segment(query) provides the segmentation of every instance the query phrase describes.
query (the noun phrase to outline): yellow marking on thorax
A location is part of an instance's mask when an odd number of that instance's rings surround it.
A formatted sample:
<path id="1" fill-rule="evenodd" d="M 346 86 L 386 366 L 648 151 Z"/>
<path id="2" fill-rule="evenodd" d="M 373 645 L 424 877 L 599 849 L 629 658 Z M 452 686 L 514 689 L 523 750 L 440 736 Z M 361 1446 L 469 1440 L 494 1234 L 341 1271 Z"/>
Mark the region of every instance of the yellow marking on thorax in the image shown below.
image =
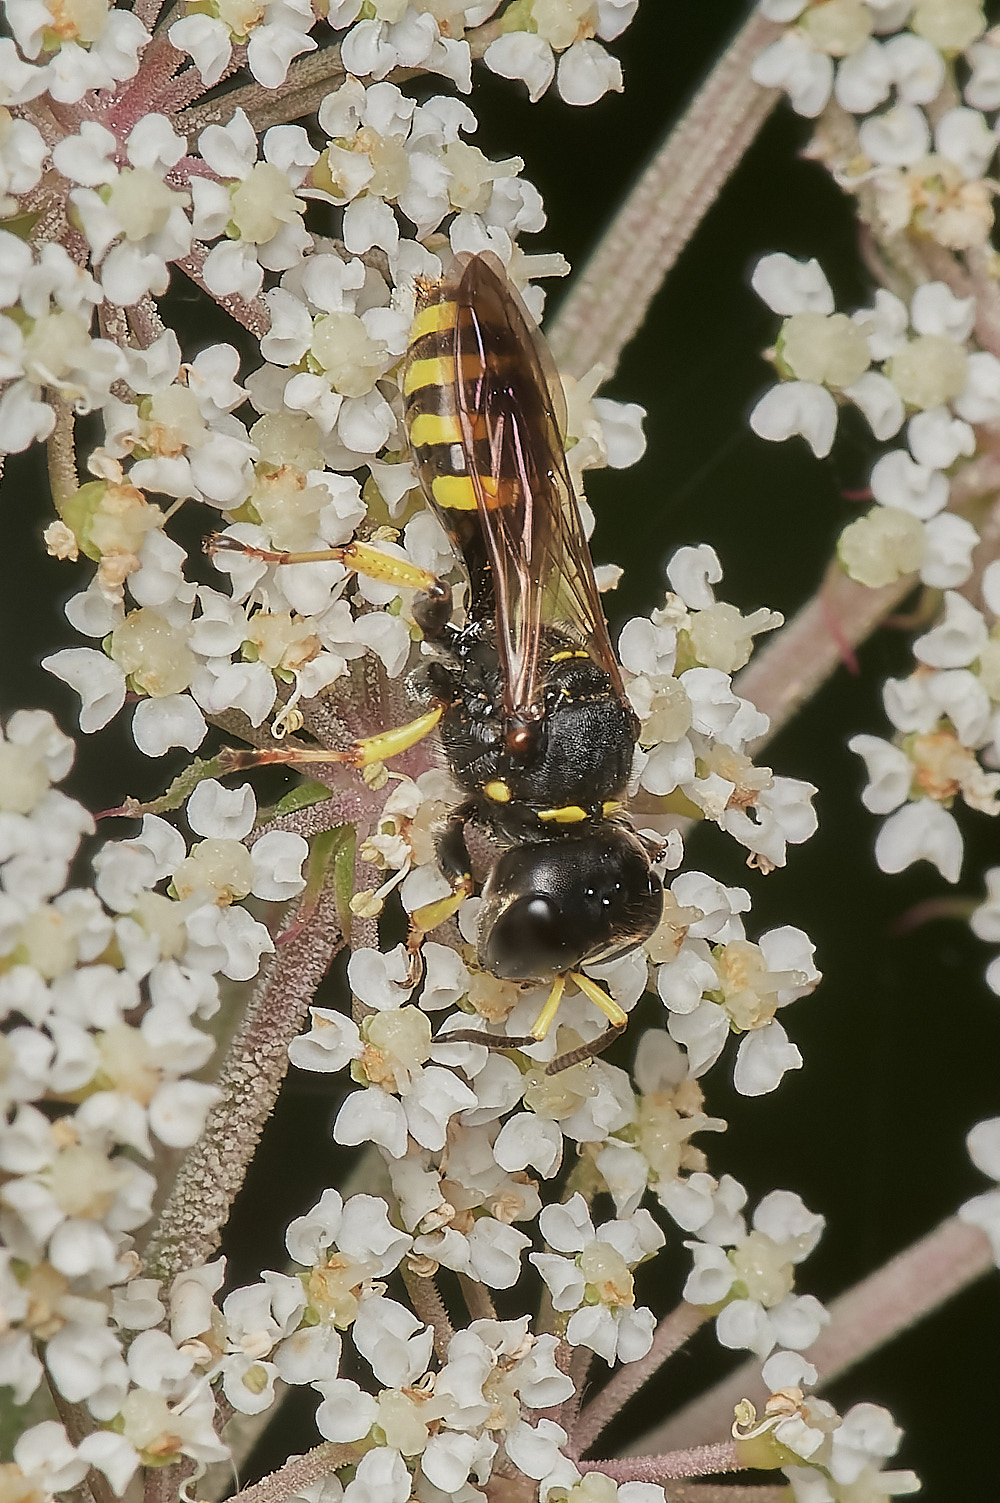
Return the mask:
<path id="1" fill-rule="evenodd" d="M 588 811 L 577 805 L 569 805 L 556 808 L 537 811 L 537 817 L 539 821 L 560 824 L 570 824 L 584 821 L 591 817 Z M 612 800 L 603 802 L 601 811 L 603 817 L 609 817 L 621 810 L 622 806 L 620 801 Z"/>
<path id="2" fill-rule="evenodd" d="M 413 361 L 406 372 L 403 385 L 403 395 L 408 398 L 415 390 L 433 386 L 450 387 L 455 377 L 455 362 L 453 357 L 447 356 L 420 359 Z"/>
<path id="3" fill-rule="evenodd" d="M 432 481 L 431 488 L 434 499 L 440 506 L 451 509 L 475 511 L 477 506 L 476 494 L 471 479 L 467 476 L 438 476 Z"/>
<path id="4" fill-rule="evenodd" d="M 457 305 L 453 302 L 439 302 L 430 304 L 417 312 L 410 330 L 409 343 L 414 344 L 424 335 L 441 332 L 454 327 L 457 320 Z"/>
<path id="5" fill-rule="evenodd" d="M 550 664 L 573 659 L 588 659 L 590 655 L 586 650 L 570 650 L 566 649 L 552 654 L 549 659 Z"/>
<path id="6" fill-rule="evenodd" d="M 550 822 L 558 824 L 567 824 L 581 822 L 588 818 L 587 811 L 579 806 L 570 805 L 551 809 L 538 811 L 537 818 L 543 822 Z"/>
<path id="7" fill-rule="evenodd" d="M 421 413 L 415 418 L 409 430 L 409 437 L 411 445 L 414 449 L 441 444 L 461 443 L 462 429 L 458 416 Z"/>
<path id="8" fill-rule="evenodd" d="M 494 780 L 483 785 L 483 793 L 492 801 L 499 803 L 508 803 L 511 798 L 511 791 L 507 783 L 502 780 Z"/>

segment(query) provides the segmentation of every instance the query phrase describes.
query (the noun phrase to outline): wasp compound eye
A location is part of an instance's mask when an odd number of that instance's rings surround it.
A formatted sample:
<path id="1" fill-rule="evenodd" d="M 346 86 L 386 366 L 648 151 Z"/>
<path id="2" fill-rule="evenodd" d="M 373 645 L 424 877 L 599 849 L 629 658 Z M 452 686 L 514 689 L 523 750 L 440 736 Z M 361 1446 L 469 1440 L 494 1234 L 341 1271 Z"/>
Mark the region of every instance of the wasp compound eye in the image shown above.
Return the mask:
<path id="1" fill-rule="evenodd" d="M 654 931 L 662 914 L 662 888 L 639 841 L 629 831 L 617 829 L 580 838 L 515 846 L 500 858 L 484 886 L 479 932 L 479 959 L 484 968 L 502 979 L 544 981 L 586 962 L 612 958 L 638 945 Z"/>
<path id="2" fill-rule="evenodd" d="M 494 920 L 480 946 L 481 963 L 493 974 L 511 980 L 545 979 L 568 968 L 574 963 L 572 935 L 567 936 L 565 916 L 558 905 L 549 897 L 538 893 L 513 899 Z"/>

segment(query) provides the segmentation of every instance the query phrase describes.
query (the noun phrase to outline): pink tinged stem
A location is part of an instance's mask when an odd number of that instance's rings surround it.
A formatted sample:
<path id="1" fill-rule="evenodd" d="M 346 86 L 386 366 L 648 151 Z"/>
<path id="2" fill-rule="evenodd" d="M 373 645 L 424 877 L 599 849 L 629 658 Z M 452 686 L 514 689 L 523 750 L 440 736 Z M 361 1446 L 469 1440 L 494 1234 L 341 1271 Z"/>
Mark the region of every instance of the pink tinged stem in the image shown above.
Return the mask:
<path id="1" fill-rule="evenodd" d="M 261 298 L 248 302 L 236 294 L 218 297 L 211 293 L 203 281 L 203 269 L 207 254 L 206 248 L 199 242 L 195 242 L 189 255 L 178 259 L 175 264 L 203 291 L 239 323 L 259 339 L 268 332 L 270 325 L 270 313 Z"/>
<path id="2" fill-rule="evenodd" d="M 256 989 L 245 1018 L 228 1051 L 216 1082 L 224 1096 L 210 1112 L 204 1133 L 184 1159 L 144 1253 L 146 1271 L 168 1283 L 178 1271 L 203 1263 L 215 1253 L 222 1231 L 288 1069 L 288 1044 L 301 1030 L 315 990 L 344 941 L 340 929 L 335 881 L 331 872 L 316 903 L 316 920 L 277 952 Z"/>
<path id="3" fill-rule="evenodd" d="M 650 1351 L 644 1358 L 621 1367 L 598 1394 L 585 1407 L 570 1431 L 570 1443 L 573 1455 L 578 1456 L 585 1451 L 621 1411 L 627 1402 L 647 1384 L 650 1379 L 671 1356 L 684 1345 L 708 1317 L 704 1309 L 683 1302 L 658 1323 Z"/>
<path id="4" fill-rule="evenodd" d="M 995 1267 L 987 1236 L 953 1216 L 832 1303 L 830 1324 L 805 1355 L 818 1370 L 820 1387 L 830 1383 Z M 635 1442 L 644 1451 L 665 1450 L 706 1441 L 730 1430 L 735 1404 L 748 1397 L 760 1410 L 768 1395 L 756 1362 L 748 1362 L 708 1393 L 687 1406 Z"/>
<path id="5" fill-rule="evenodd" d="M 117 134 L 123 139 L 136 123 L 150 113 L 161 110 L 160 99 L 180 67 L 189 61 L 186 54 L 174 47 L 164 30 L 157 34 L 142 53 L 139 71 L 112 106 L 110 116 Z"/>
<path id="6" fill-rule="evenodd" d="M 915 576 L 909 574 L 893 584 L 876 589 L 852 582 L 834 562 L 816 594 L 754 656 L 749 666 L 735 679 L 735 691 L 770 717 L 770 738 L 819 690 L 852 649 L 866 639 L 914 586 Z"/>
<path id="7" fill-rule="evenodd" d="M 207 91 L 196 68 L 191 67 L 174 79 L 164 91 L 158 104 L 162 112 L 174 116 L 193 105 L 194 101 L 200 99 Z M 212 86 L 213 92 L 223 82 L 246 65 L 246 46 L 235 46 L 228 62 L 216 84 Z M 179 120 L 175 119 L 174 124 L 179 133 L 183 133 Z"/>
<path id="8" fill-rule="evenodd" d="M 676 127 L 672 129 L 574 283 L 547 337 L 559 369 L 581 378 L 598 361 L 613 373 L 623 348 L 643 324 L 648 307 L 667 274 L 780 98 L 780 91 L 759 86 L 750 77 L 750 63 L 781 34 L 782 27 L 754 13 L 737 34 Z"/>
<path id="9" fill-rule="evenodd" d="M 581 1471 L 597 1471 L 621 1483 L 631 1481 L 658 1483 L 678 1479 L 708 1476 L 742 1470 L 744 1465 L 737 1457 L 736 1442 L 731 1441 L 655 1455 L 632 1456 L 605 1460 L 583 1461 L 576 1463 Z"/>
<path id="10" fill-rule="evenodd" d="M 667 1503 L 792 1503 L 788 1485 L 744 1485 L 730 1482 L 718 1483 L 678 1482 L 670 1484 L 666 1491 Z"/>
<path id="11" fill-rule="evenodd" d="M 275 1472 L 233 1496 L 229 1503 L 281 1503 L 327 1477 L 339 1468 L 355 1462 L 358 1458 L 354 1447 L 325 1441 L 302 1456 L 295 1457 Z"/>

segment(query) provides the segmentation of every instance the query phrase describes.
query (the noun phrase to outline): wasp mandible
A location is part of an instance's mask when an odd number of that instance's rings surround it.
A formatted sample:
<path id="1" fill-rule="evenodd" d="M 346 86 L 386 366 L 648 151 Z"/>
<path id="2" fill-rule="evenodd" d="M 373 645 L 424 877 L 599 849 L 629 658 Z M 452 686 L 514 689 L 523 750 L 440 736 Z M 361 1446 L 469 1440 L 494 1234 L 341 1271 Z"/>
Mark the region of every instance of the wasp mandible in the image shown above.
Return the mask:
<path id="1" fill-rule="evenodd" d="M 402 377 L 407 438 L 421 488 L 465 568 L 469 589 L 464 623 L 456 623 L 448 583 L 360 542 L 309 557 L 335 557 L 360 572 L 418 588 L 412 615 L 435 654 L 413 677 L 413 690 L 429 708 L 412 723 L 359 741 L 345 753 L 283 749 L 282 760 L 343 760 L 359 768 L 406 750 L 436 727 L 450 772 L 464 795 L 436 836 L 436 856 L 454 895 L 414 914 L 417 941 L 477 889 L 464 832 L 471 821 L 493 836 L 501 850 L 482 883 L 477 947 L 480 966 L 500 979 L 552 985 L 548 999 L 528 1038 L 450 1033 L 503 1049 L 544 1038 L 569 977 L 607 1016 L 610 1026 L 594 1043 L 550 1063 L 550 1072 L 597 1053 L 626 1026 L 626 1014 L 580 967 L 620 956 L 649 938 L 661 918 L 664 891 L 652 864 L 657 848 L 636 833 L 624 806 L 638 729 L 610 641 L 561 437 L 562 387 L 549 354 L 497 257 L 484 253 L 459 256 L 443 281 L 421 282 Z M 303 556 L 249 551 L 271 562 L 292 562 Z"/>

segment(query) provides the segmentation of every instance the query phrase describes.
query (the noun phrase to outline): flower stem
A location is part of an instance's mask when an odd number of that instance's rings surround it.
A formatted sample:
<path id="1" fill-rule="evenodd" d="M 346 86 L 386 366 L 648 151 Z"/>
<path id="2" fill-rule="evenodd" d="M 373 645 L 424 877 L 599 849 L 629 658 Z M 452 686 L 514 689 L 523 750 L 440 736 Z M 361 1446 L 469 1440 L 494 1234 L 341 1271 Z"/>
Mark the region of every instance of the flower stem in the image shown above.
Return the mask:
<path id="1" fill-rule="evenodd" d="M 830 1307 L 831 1323 L 805 1355 L 818 1371 L 821 1388 L 921 1320 L 995 1266 L 987 1237 L 977 1228 L 952 1217 L 834 1301 Z M 747 1397 L 760 1409 L 768 1396 L 757 1362 L 748 1362 L 710 1391 L 634 1442 L 644 1452 L 706 1442 L 730 1430 L 735 1403 Z"/>
<path id="2" fill-rule="evenodd" d="M 750 62 L 781 33 L 782 27 L 754 13 L 734 38 L 684 114 L 653 157 L 567 294 L 547 335 L 558 368 L 580 378 L 598 362 L 613 373 L 624 346 L 641 327 L 652 299 L 732 171 L 737 167 L 780 96 L 778 91 L 758 86 L 750 77 Z"/>
<path id="3" fill-rule="evenodd" d="M 231 1497 L 230 1503 L 281 1503 L 332 1474 L 336 1469 L 357 1460 L 357 1452 L 353 1446 L 324 1441 L 302 1456 L 295 1457 L 273 1473 Z"/>
<path id="4" fill-rule="evenodd" d="M 78 488 L 79 483 L 76 465 L 75 444 L 75 417 L 71 405 L 59 395 L 53 394 L 52 405 L 56 418 L 55 427 L 47 442 L 47 457 L 50 488 L 57 513 L 61 516 L 66 503 Z"/>
<path id="5" fill-rule="evenodd" d="M 177 1272 L 207 1260 L 216 1251 L 221 1233 L 288 1068 L 288 1044 L 300 1030 L 317 985 L 344 942 L 339 925 L 335 882 L 331 871 L 319 895 L 311 922 L 279 951 L 257 989 L 217 1079 L 224 1096 L 209 1115 L 204 1134 L 186 1156 L 145 1250 L 146 1269 L 150 1275 L 169 1282 Z"/>
<path id="6" fill-rule="evenodd" d="M 845 648 L 853 649 L 871 635 L 886 619 L 916 583 L 916 575 L 906 575 L 894 583 L 875 589 L 852 582 L 834 560 L 817 592 L 778 632 L 774 632 L 735 681 L 735 690 L 769 716 L 771 723 L 766 739 L 771 739 L 845 661 Z M 1000 455 L 988 451 L 967 464 L 951 481 L 950 509 L 960 511 L 971 501 L 1000 487 Z M 1000 554 L 1000 503 L 994 503 L 979 527 L 980 542 L 973 556 L 973 573 L 960 592 L 978 604 L 979 584 L 987 564 Z"/>
<path id="7" fill-rule="evenodd" d="M 577 1462 L 580 1471 L 598 1471 L 620 1483 L 631 1481 L 658 1483 L 671 1480 L 733 1472 L 743 1469 L 744 1465 L 738 1458 L 735 1441 L 730 1441 L 657 1455 L 630 1456 L 619 1459 Z"/>
<path id="8" fill-rule="evenodd" d="M 296 59 L 289 67 L 286 79 L 280 90 L 268 90 L 257 84 L 249 84 L 182 111 L 176 119 L 175 130 L 190 137 L 196 135 L 208 125 L 229 123 L 237 109 L 243 109 L 258 133 L 274 125 L 287 123 L 315 111 L 322 100 L 345 76 L 339 45 L 331 45 Z"/>
<path id="9" fill-rule="evenodd" d="M 631 1397 L 638 1392 L 670 1357 L 683 1346 L 707 1318 L 706 1311 L 687 1303 L 681 1303 L 659 1322 L 649 1353 L 640 1360 L 621 1367 L 598 1394 L 584 1408 L 570 1434 L 570 1440 L 575 1456 L 585 1451 L 620 1412 Z"/>

